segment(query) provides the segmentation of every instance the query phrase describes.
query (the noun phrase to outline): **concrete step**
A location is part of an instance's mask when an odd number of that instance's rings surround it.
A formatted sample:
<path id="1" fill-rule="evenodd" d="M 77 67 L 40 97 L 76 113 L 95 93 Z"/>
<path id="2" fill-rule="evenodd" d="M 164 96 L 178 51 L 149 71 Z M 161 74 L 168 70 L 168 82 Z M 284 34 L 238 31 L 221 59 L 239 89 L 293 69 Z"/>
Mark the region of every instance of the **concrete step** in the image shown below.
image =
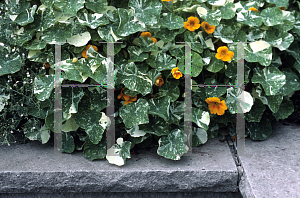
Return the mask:
<path id="1" fill-rule="evenodd" d="M 108 163 L 107 159 L 90 161 L 84 157 L 82 151 L 77 151 L 71 154 L 54 154 L 53 143 L 42 144 L 37 141 L 33 141 L 24 145 L 11 144 L 11 146 L 4 145 L 0 147 L 0 197 L 173 197 L 220 197 L 229 198 L 241 197 L 238 186 L 238 171 L 230 150 L 226 141 L 220 142 L 221 136 L 213 139 L 209 139 L 207 143 L 198 147 L 193 147 L 193 151 L 187 155 L 182 156 L 181 160 L 177 161 L 170 160 L 160 156 L 156 153 L 157 147 L 149 150 L 143 149 L 137 154 L 131 154 L 131 158 L 127 160 L 125 165 L 120 167 Z"/>
<path id="2" fill-rule="evenodd" d="M 237 153 L 244 171 L 239 187 L 241 194 L 246 198 L 299 198 L 300 196 L 300 125 L 298 125 L 283 121 L 276 123 L 272 126 L 273 130 L 272 133 L 268 139 L 264 141 L 256 141 L 246 138 L 244 153 Z"/>

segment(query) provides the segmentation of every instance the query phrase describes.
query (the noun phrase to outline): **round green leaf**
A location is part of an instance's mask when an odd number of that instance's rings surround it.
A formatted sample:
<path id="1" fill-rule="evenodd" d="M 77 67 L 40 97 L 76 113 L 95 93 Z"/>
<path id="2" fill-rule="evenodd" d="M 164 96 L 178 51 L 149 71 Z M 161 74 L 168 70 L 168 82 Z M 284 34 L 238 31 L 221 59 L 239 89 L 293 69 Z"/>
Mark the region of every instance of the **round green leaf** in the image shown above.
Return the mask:
<path id="1" fill-rule="evenodd" d="M 228 2 L 224 5 L 226 6 L 221 6 L 217 8 L 221 11 L 221 13 L 220 17 L 223 19 L 231 19 L 235 16 L 236 12 L 235 6 L 234 3 L 230 2 Z"/>
<path id="2" fill-rule="evenodd" d="M 159 23 L 163 26 L 162 27 L 168 28 L 170 30 L 179 29 L 183 27 L 184 26 L 184 22 L 183 18 L 172 13 L 163 13 L 162 17 L 159 19 Z"/>
<path id="3" fill-rule="evenodd" d="M 139 125 L 139 129 L 144 131 L 144 132 L 158 136 L 168 135 L 170 131 L 170 122 L 167 122 L 162 118 L 158 116 L 149 115 L 149 123 L 147 124 L 143 124 Z"/>
<path id="4" fill-rule="evenodd" d="M 149 57 L 148 53 L 144 53 L 143 50 L 142 51 L 139 47 L 135 46 L 129 46 L 127 49 L 129 53 L 130 57 L 130 60 L 134 62 L 142 62 L 147 59 L 148 59 L 148 55 Z"/>
<path id="5" fill-rule="evenodd" d="M 71 133 L 68 133 L 62 132 L 62 152 L 69 153 L 70 153 L 74 152 L 75 146 L 75 144 L 73 136 L 72 137 Z"/>
<path id="6" fill-rule="evenodd" d="M 128 7 L 132 8 L 134 11 L 134 16 L 136 16 L 138 20 L 139 20 L 148 25 L 156 24 L 158 22 L 159 16 L 161 12 L 162 6 L 161 2 L 154 0 L 129 0 Z"/>
<path id="7" fill-rule="evenodd" d="M 280 88 L 286 84 L 286 78 L 285 74 L 281 72 L 278 68 L 270 66 L 263 69 L 254 68 L 253 72 L 253 76 L 251 80 L 252 83 L 258 83 L 262 85 L 267 96 L 268 95 L 275 95 L 279 92 Z"/>
<path id="8" fill-rule="evenodd" d="M 80 126 L 82 128 L 86 130 L 84 131 L 88 134 L 89 138 L 93 144 L 98 144 L 99 141 L 101 141 L 103 132 L 106 129 L 107 123 L 105 122 L 107 117 L 106 117 L 104 113 L 101 114 L 95 109 L 92 110 L 83 108 L 79 108 L 79 110 L 77 114 L 73 114 L 75 115 L 75 120 L 76 124 Z"/>
<path id="9" fill-rule="evenodd" d="M 252 43 L 251 43 L 244 48 L 245 52 L 245 60 L 249 62 L 258 62 L 262 65 L 264 66 L 268 66 L 271 64 L 272 58 L 272 48 L 267 42 L 260 40 L 262 41 L 256 41 Z"/>
<path id="10" fill-rule="evenodd" d="M 127 128 L 131 128 L 135 125 L 144 124 L 149 123 L 148 112 L 149 107 L 150 109 L 148 102 L 144 99 L 138 99 L 137 102 L 130 103 L 120 108 L 119 113 L 119 114 L 123 121 L 126 127 Z"/>
<path id="11" fill-rule="evenodd" d="M 224 63 L 221 59 L 217 59 L 215 56 L 216 53 L 212 53 L 213 55 L 214 56 L 209 58 L 211 58 L 211 60 L 209 64 L 206 68 L 206 70 L 210 71 L 211 72 L 216 73 L 220 71 L 222 68 L 223 70 L 224 64 Z"/>
<path id="12" fill-rule="evenodd" d="M 283 6 L 287 7 L 289 4 L 289 0 L 267 0 L 265 1 L 271 4 L 274 4 L 278 7 L 285 7 Z"/>
<path id="13" fill-rule="evenodd" d="M 281 24 L 273 26 L 273 28 L 277 28 L 276 29 L 282 30 L 282 32 L 286 32 L 294 28 L 295 22 L 295 18 L 293 13 L 288 11 L 282 10 L 283 16 L 283 24 Z"/>
<path id="14" fill-rule="evenodd" d="M 275 113 L 273 113 L 273 116 L 277 119 L 285 119 L 289 117 L 294 111 L 294 107 L 293 102 L 285 97 L 284 98 L 281 104 L 280 105 L 279 110 Z"/>
<path id="15" fill-rule="evenodd" d="M 150 65 L 151 67 L 156 69 L 157 71 L 170 70 L 171 70 L 176 67 L 176 59 L 175 59 L 169 55 L 165 53 L 159 53 L 156 57 L 151 55 L 146 61 L 146 63 Z"/>
<path id="16" fill-rule="evenodd" d="M 85 0 L 85 4 L 86 8 L 94 12 L 101 13 L 103 13 L 107 8 L 107 0 Z"/>
<path id="17" fill-rule="evenodd" d="M 278 48 L 278 49 L 282 51 L 288 49 L 291 44 L 294 40 L 294 38 L 292 34 L 285 32 L 284 32 L 277 30 L 272 29 L 268 31 L 267 31 L 263 39 L 271 45 Z"/>
<path id="18" fill-rule="evenodd" d="M 176 160 L 180 160 L 180 158 L 183 154 L 187 152 L 188 150 L 186 147 L 184 140 L 184 133 L 179 129 L 175 129 L 166 137 L 161 137 L 158 142 L 159 142 L 159 146 L 157 152 L 157 154 L 164 157 L 168 159 Z"/>
<path id="19" fill-rule="evenodd" d="M 299 78 L 297 74 L 290 69 L 292 68 L 283 68 L 281 71 L 285 74 L 286 78 L 286 84 L 281 88 L 280 92 L 285 96 L 290 94 L 294 91 L 296 91 L 300 90 L 300 83 Z"/>
<path id="20" fill-rule="evenodd" d="M 37 5 L 32 5 L 34 6 L 29 9 L 27 9 L 21 12 L 14 21 L 15 22 L 22 26 L 24 26 L 28 24 L 33 22 L 34 20 L 34 15 L 37 8 Z"/>
<path id="21" fill-rule="evenodd" d="M 197 124 L 197 126 L 206 130 L 208 130 L 208 126 L 210 122 L 210 120 L 209 113 L 205 111 L 203 111 L 199 109 L 193 109 L 192 112 L 192 122 L 196 124 Z"/>
<path id="22" fill-rule="evenodd" d="M 267 26 L 272 26 L 280 24 L 283 24 L 283 14 L 280 8 L 278 7 L 269 7 L 262 10 L 261 15 L 263 23 Z"/>
<path id="23" fill-rule="evenodd" d="M 206 96 L 213 97 L 219 97 L 225 94 L 227 89 L 226 87 L 208 86 L 209 87 L 205 87 L 205 92 Z M 215 79 L 209 78 L 205 80 L 204 84 L 209 85 L 218 85 L 218 83 Z"/>
<path id="24" fill-rule="evenodd" d="M 140 21 L 135 19 L 133 15 L 134 15 L 133 10 L 129 10 L 121 8 L 118 8 L 118 10 L 120 21 L 119 26 L 117 32 L 118 35 L 123 36 L 127 36 L 129 35 L 137 32 L 144 28 L 145 28 L 145 24 Z"/>
<path id="25" fill-rule="evenodd" d="M 37 75 L 34 79 L 34 93 L 37 99 L 41 101 L 43 101 L 49 98 L 52 91 L 54 87 L 54 75 L 49 75 L 39 74 L 41 75 Z"/>
<path id="26" fill-rule="evenodd" d="M 76 16 L 76 14 L 80 9 L 84 8 L 84 6 L 85 0 L 67 0 L 69 1 L 61 0 L 55 0 L 54 2 L 54 6 L 58 8 L 63 12 L 64 16 L 69 17 Z"/>
<path id="27" fill-rule="evenodd" d="M 6 56 L 6 52 L 5 55 L 1 50 L 0 54 L 2 58 L 0 60 L 0 76 L 7 74 L 12 74 L 18 72 L 21 68 L 22 63 L 22 59 L 20 55 L 16 52 L 8 54 L 7 58 Z"/>
<path id="28" fill-rule="evenodd" d="M 168 81 L 162 85 L 159 89 L 159 93 L 157 93 L 155 97 L 158 98 L 168 96 L 172 97 L 170 101 L 173 102 L 177 100 L 179 98 L 180 94 L 180 90 L 178 86 L 179 82 L 174 80 L 172 81 Z"/>
<path id="29" fill-rule="evenodd" d="M 206 143 L 208 139 L 207 131 L 202 128 L 192 127 L 192 145 L 193 147 L 197 147 L 201 145 L 202 144 Z"/>
<path id="30" fill-rule="evenodd" d="M 152 115 L 156 115 L 162 118 L 166 121 L 170 120 L 169 119 L 169 115 L 170 103 L 171 97 L 169 96 L 165 96 L 167 97 L 157 98 L 154 99 L 152 97 L 148 102 L 150 107 L 148 113 Z"/>
<path id="31" fill-rule="evenodd" d="M 95 13 L 90 15 L 86 9 L 81 9 L 81 10 L 77 12 L 77 18 L 79 23 L 83 25 L 89 26 L 92 29 L 96 29 L 97 27 L 109 24 L 109 21 L 106 15 L 104 14 Z"/>
<path id="32" fill-rule="evenodd" d="M 262 116 L 266 108 L 266 106 L 261 102 L 262 101 L 257 99 L 257 100 L 254 101 L 254 104 L 249 112 L 245 114 L 245 119 L 249 122 L 260 122 Z"/>
<path id="33" fill-rule="evenodd" d="M 267 100 L 267 104 L 270 110 L 274 113 L 278 112 L 280 105 L 281 104 L 283 100 L 283 96 L 281 95 L 274 95 L 272 96 L 265 96 L 265 97 Z"/>
<path id="34" fill-rule="evenodd" d="M 114 164 L 120 166 L 125 165 L 126 161 L 126 158 L 131 158 L 130 151 L 131 146 L 131 142 L 127 141 L 123 142 L 123 138 L 118 138 L 117 140 L 117 144 L 114 145 L 114 147 L 108 148 L 106 158 L 110 164 Z"/>
<path id="35" fill-rule="evenodd" d="M 243 24 L 245 24 L 251 27 L 257 27 L 261 26 L 264 18 L 260 16 L 260 14 L 256 12 L 248 10 L 244 10 L 238 13 L 237 14 L 237 21 Z"/>
<path id="36" fill-rule="evenodd" d="M 133 91 L 136 91 L 140 93 L 144 96 L 149 93 L 151 92 L 152 86 L 152 80 L 149 75 L 150 74 L 145 74 L 139 71 L 134 63 L 135 62 L 131 62 L 127 64 L 122 64 L 119 69 L 117 74 L 117 78 L 119 78 L 121 83 L 123 84 L 129 89 Z"/>
<path id="37" fill-rule="evenodd" d="M 265 140 L 270 136 L 272 132 L 272 128 L 271 124 L 269 120 L 263 116 L 260 122 L 246 122 L 246 126 L 247 128 L 250 132 L 250 138 L 253 140 Z"/>
<path id="38" fill-rule="evenodd" d="M 201 72 L 203 68 L 203 64 L 202 57 L 197 53 L 192 53 L 192 62 L 191 66 L 192 70 L 192 77 L 197 77 Z"/>

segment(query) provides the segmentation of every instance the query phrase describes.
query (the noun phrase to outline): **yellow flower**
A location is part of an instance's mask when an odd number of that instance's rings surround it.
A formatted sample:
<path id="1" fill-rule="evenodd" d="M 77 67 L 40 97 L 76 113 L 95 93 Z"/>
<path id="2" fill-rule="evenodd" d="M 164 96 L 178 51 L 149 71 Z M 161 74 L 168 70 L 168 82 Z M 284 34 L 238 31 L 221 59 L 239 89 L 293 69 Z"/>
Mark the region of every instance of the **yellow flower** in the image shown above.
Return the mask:
<path id="1" fill-rule="evenodd" d="M 227 110 L 227 107 L 225 103 L 225 100 L 220 101 L 220 99 L 216 97 L 210 97 L 212 98 L 208 98 L 205 100 L 208 104 L 209 109 L 211 113 L 211 114 L 215 114 L 222 115 L 226 112 L 224 111 Z"/>
<path id="2" fill-rule="evenodd" d="M 149 37 L 150 38 L 151 37 L 151 33 L 149 32 L 143 32 L 139 35 L 145 37 Z"/>
<path id="3" fill-rule="evenodd" d="M 87 45 L 85 49 L 82 53 L 82 56 L 85 58 L 87 58 L 87 54 L 86 54 L 88 49 L 92 46 L 91 45 Z M 97 53 L 98 49 L 96 46 L 93 46 L 93 48 Z"/>
<path id="4" fill-rule="evenodd" d="M 151 38 L 155 44 L 157 41 L 157 39 L 153 38 Z"/>
<path id="5" fill-rule="evenodd" d="M 182 74 L 179 70 L 178 72 L 179 68 L 177 67 L 175 68 L 173 68 L 171 72 L 172 72 L 172 74 L 175 79 L 180 79 L 178 78 L 182 77 Z"/>
<path id="6" fill-rule="evenodd" d="M 168 1 L 166 2 L 171 1 L 172 1 L 173 4 L 173 0 L 161 0 L 164 1 Z"/>
<path id="7" fill-rule="evenodd" d="M 210 26 L 210 24 L 204 21 L 204 22 L 201 23 L 201 27 L 204 28 L 205 32 L 208 34 L 212 34 L 215 30 L 216 27 L 214 26 Z"/>
<path id="8" fill-rule="evenodd" d="M 217 54 L 214 56 L 218 59 L 222 59 L 222 61 L 229 61 L 233 58 L 234 54 L 234 52 L 230 51 L 227 50 L 229 49 L 225 46 L 222 46 L 217 49 Z"/>
<path id="9" fill-rule="evenodd" d="M 164 85 L 164 81 L 161 74 L 156 80 L 155 83 L 156 86 L 161 87 L 162 85 L 163 83 Z"/>
<path id="10" fill-rule="evenodd" d="M 193 16 L 189 17 L 187 22 L 184 22 L 184 26 L 183 26 L 184 28 L 189 30 L 190 31 L 195 31 L 195 30 L 200 28 L 200 24 L 199 24 L 200 22 L 198 18 L 196 17 L 191 17 Z"/>
<path id="11" fill-rule="evenodd" d="M 252 7 L 247 10 L 258 12 L 258 10 L 256 8 Z"/>

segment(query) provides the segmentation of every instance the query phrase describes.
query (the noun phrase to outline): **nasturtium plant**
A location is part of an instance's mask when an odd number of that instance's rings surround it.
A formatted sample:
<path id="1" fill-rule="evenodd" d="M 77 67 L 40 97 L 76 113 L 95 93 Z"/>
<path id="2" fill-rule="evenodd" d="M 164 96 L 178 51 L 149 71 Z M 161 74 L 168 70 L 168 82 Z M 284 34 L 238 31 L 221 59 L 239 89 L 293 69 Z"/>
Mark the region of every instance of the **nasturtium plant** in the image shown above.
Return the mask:
<path id="1" fill-rule="evenodd" d="M 5 144 L 37 140 L 44 144 L 50 140 L 55 131 L 57 105 L 61 107 L 62 151 L 68 154 L 80 149 L 86 158 L 92 161 L 106 158 L 109 163 L 122 166 L 131 156 L 134 147 L 143 148 L 153 145 L 157 146 L 157 154 L 171 160 L 179 160 L 184 153 L 188 152 L 184 130 L 185 116 L 189 116 L 192 123 L 192 146 L 200 146 L 227 130 L 230 136 L 234 136 L 236 128 L 236 113 L 244 114 L 246 128 L 245 135 L 254 140 L 266 140 L 272 132 L 272 123 L 300 113 L 300 107 L 293 98 L 300 92 L 300 3 L 295 0 L 192 0 L 174 0 L 170 1 L 154 0 L 133 0 L 119 1 L 97 0 L 50 0 L 21 1 L 7 0 L 0 2 L 0 120 L 4 124 L 0 126 L 0 143 Z M 107 136 L 112 122 L 111 118 L 115 119 L 115 143 L 111 148 L 107 148 Z M 192 98 L 192 115 L 186 115 L 186 100 Z M 113 106 L 114 111 L 107 115 L 106 108 Z M 60 95 L 55 91 L 62 84 Z M 187 89 L 191 89 L 191 96 L 185 93 Z M 111 94 L 112 89 L 114 94 L 113 100 Z"/>

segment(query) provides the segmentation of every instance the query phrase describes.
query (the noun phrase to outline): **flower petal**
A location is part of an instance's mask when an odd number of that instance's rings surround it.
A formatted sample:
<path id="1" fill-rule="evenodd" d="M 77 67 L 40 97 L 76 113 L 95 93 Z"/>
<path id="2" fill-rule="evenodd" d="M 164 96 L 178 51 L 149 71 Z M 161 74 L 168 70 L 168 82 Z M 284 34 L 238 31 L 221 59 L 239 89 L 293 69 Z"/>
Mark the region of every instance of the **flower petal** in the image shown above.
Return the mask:
<path id="1" fill-rule="evenodd" d="M 218 59 L 222 59 L 222 57 L 223 57 L 221 53 L 218 53 L 214 56 Z"/>
<path id="2" fill-rule="evenodd" d="M 208 106 L 211 113 L 212 114 L 216 114 L 217 112 L 217 108 L 215 104 L 210 105 Z"/>
<path id="3" fill-rule="evenodd" d="M 199 29 L 200 28 L 200 24 L 196 24 L 192 27 L 195 29 Z"/>
<path id="4" fill-rule="evenodd" d="M 220 99 L 216 97 L 209 97 L 211 98 L 207 98 L 205 101 L 209 104 L 220 103 Z"/>
<path id="5" fill-rule="evenodd" d="M 227 46 L 222 46 L 218 48 L 217 51 L 219 53 L 225 52 L 225 54 L 228 50 Z"/>

